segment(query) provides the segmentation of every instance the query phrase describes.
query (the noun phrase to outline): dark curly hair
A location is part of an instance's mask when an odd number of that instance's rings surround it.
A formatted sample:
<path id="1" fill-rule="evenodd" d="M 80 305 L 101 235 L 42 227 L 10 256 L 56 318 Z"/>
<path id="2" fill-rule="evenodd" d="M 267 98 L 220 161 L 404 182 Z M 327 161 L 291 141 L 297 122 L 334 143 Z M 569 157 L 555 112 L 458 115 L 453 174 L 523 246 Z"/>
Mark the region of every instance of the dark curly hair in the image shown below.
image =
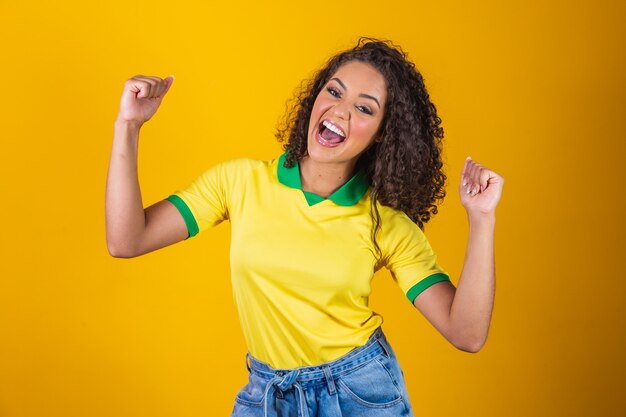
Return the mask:
<path id="1" fill-rule="evenodd" d="M 377 141 L 360 156 L 356 167 L 364 170 L 370 182 L 373 225 L 372 236 L 378 256 L 381 252 L 376 241 L 376 234 L 380 227 L 380 217 L 376 203 L 388 206 L 403 212 L 422 229 L 432 216 L 437 213 L 437 203 L 443 202 L 446 177 L 442 170 L 443 164 L 441 160 L 443 132 L 440 119 L 425 87 L 422 76 L 401 48 L 389 41 L 362 37 L 354 48 L 341 52 L 333 57 L 308 81 L 304 81 L 288 106 L 288 110 L 277 128 L 275 135 L 287 153 L 285 167 L 293 167 L 298 160 L 307 155 L 307 140 L 310 116 L 317 96 L 337 70 L 349 61 L 359 61 L 371 65 L 383 75 L 387 88 L 387 99 Z"/>

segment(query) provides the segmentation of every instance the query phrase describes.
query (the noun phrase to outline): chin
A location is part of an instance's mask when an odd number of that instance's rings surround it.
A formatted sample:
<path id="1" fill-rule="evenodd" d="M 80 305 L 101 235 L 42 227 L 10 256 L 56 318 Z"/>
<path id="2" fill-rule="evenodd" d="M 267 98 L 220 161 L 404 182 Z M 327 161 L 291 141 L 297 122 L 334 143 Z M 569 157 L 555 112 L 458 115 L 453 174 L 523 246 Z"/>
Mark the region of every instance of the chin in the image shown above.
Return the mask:
<path id="1" fill-rule="evenodd" d="M 311 159 L 318 162 L 337 162 L 337 157 L 341 154 L 341 150 L 336 148 L 327 148 L 315 142 L 311 143 L 309 142 L 307 149 L 307 156 Z"/>

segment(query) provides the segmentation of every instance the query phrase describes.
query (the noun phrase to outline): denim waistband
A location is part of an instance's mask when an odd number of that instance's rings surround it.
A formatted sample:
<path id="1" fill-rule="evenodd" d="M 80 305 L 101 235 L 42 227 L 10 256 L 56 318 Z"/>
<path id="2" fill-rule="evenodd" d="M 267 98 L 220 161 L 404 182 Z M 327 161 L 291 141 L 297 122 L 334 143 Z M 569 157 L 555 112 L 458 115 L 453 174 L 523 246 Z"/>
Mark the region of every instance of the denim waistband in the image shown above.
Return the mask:
<path id="1" fill-rule="evenodd" d="M 320 384 L 326 384 L 330 395 L 336 395 L 335 379 L 345 373 L 352 371 L 382 353 L 390 357 L 390 348 L 380 327 L 378 327 L 364 345 L 356 348 L 335 360 L 318 365 L 301 367 L 290 369 L 275 369 L 268 364 L 255 359 L 248 353 L 246 357 L 246 362 L 249 372 L 253 372 L 268 381 L 265 387 L 263 404 L 264 416 L 271 416 L 276 414 L 270 399 L 273 395 L 282 398 L 283 392 L 293 388 L 295 392 L 297 405 L 299 409 L 299 417 L 309 417 L 308 409 L 304 392 L 305 387 Z"/>
<path id="2" fill-rule="evenodd" d="M 365 345 L 356 348 L 335 360 L 314 366 L 308 366 L 289 369 L 277 369 L 264 362 L 257 360 L 248 353 L 246 359 L 248 370 L 255 373 L 268 380 L 278 377 L 283 377 L 289 375 L 297 374 L 296 380 L 303 386 L 307 386 L 326 383 L 329 383 L 329 376 L 337 377 L 353 370 L 382 352 L 387 356 L 390 356 L 388 344 L 381 327 L 378 327 L 370 337 Z"/>

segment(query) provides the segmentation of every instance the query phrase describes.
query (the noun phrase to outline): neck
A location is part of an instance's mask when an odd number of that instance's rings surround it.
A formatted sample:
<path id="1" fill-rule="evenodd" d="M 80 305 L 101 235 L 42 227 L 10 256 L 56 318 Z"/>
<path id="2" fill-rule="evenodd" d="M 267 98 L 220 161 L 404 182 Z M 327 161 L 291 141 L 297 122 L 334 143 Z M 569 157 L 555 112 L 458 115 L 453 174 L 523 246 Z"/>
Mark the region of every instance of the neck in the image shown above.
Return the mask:
<path id="1" fill-rule="evenodd" d="M 303 191 L 311 192 L 327 199 L 332 194 L 348 181 L 353 175 L 355 164 L 348 165 L 344 164 L 331 164 L 319 163 L 310 159 L 307 155 L 299 162 L 302 187 Z"/>

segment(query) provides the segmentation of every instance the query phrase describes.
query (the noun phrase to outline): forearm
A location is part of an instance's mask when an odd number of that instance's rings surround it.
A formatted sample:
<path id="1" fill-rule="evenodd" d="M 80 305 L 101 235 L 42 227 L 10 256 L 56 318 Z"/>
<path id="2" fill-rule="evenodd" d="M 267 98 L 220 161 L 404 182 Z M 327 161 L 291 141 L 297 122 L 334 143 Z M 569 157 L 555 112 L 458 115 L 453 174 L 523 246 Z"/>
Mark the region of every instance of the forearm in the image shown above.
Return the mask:
<path id="1" fill-rule="evenodd" d="M 137 170 L 138 144 L 139 133 L 141 124 L 125 122 L 117 120 L 114 126 L 114 136 L 107 179 L 105 201 L 106 223 L 106 236 L 108 248 L 111 255 L 123 257 L 132 256 L 133 251 L 137 245 L 145 226 L 145 217 Z"/>
<path id="2" fill-rule="evenodd" d="M 486 340 L 489 328 L 495 295 L 495 272 L 494 249 L 495 213 L 490 214 L 468 215 L 469 225 L 469 238 L 462 272 L 457 287 L 450 311 L 450 322 L 459 344 L 473 351 L 477 351 L 482 347 Z"/>

